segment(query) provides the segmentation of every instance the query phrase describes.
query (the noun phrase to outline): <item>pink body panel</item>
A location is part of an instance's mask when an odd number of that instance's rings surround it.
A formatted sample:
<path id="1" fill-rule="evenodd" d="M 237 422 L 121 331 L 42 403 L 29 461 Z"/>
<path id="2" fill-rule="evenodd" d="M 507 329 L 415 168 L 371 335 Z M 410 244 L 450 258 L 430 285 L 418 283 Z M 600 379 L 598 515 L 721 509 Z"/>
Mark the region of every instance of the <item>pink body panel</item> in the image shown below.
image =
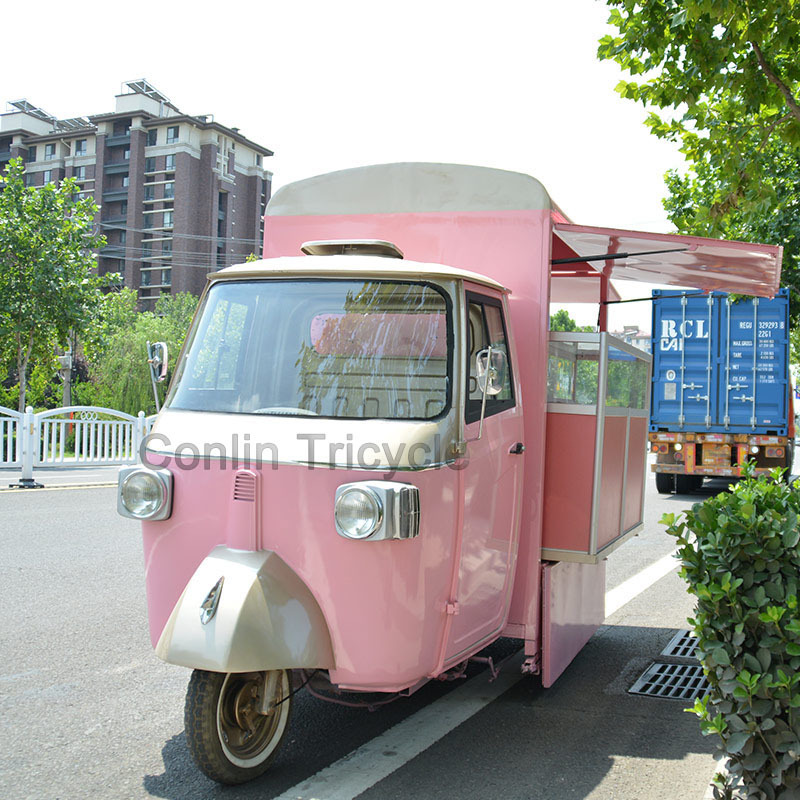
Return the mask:
<path id="1" fill-rule="evenodd" d="M 622 496 L 625 478 L 624 471 L 627 418 L 620 416 L 606 416 L 603 434 L 603 451 L 598 521 L 597 548 L 601 549 L 619 536 L 620 532 Z M 639 453 L 645 452 L 643 446 Z"/>
<path id="2" fill-rule="evenodd" d="M 365 543 L 345 539 L 336 533 L 333 518 L 334 496 L 337 486 L 352 481 L 384 477 L 382 473 L 282 465 L 255 470 L 261 499 L 259 517 L 262 548 L 276 551 L 313 593 L 329 626 L 336 665 L 330 676 L 334 683 L 351 688 L 393 690 L 410 686 L 433 673 L 442 645 L 455 530 L 455 509 L 459 505 L 457 471 L 445 468 L 393 475 L 393 480 L 406 481 L 420 487 L 421 531 L 416 539 Z M 172 468 L 174 479 L 174 507 L 169 520 L 143 523 L 148 605 L 152 641 L 155 645 L 182 591 L 196 569 L 214 546 L 226 543 L 235 471 L 212 460 L 191 471 L 175 468 L 170 458 L 153 456 L 152 461 Z"/>
<path id="3" fill-rule="evenodd" d="M 646 466 L 646 459 L 636 458 L 636 454 L 643 452 L 647 447 L 647 429 L 648 423 L 646 417 L 631 417 L 630 422 L 628 467 L 627 472 L 624 517 L 624 530 L 627 531 L 641 520 L 644 489 L 644 481 Z"/>
<path id="4" fill-rule="evenodd" d="M 594 469 L 594 444 L 596 436 L 597 418 L 593 415 L 579 414 L 547 413 L 546 469 L 544 489 L 545 494 L 543 528 L 543 547 L 588 552 L 591 524 L 592 496 Z"/>
<path id="5" fill-rule="evenodd" d="M 540 579 L 546 397 L 549 318 L 549 265 L 551 242 L 551 211 L 547 210 L 485 211 L 286 216 L 267 216 L 265 220 L 264 258 L 299 255 L 304 241 L 332 239 L 382 239 L 398 245 L 407 259 L 449 265 L 487 275 L 513 290 L 509 298 L 509 334 L 515 348 L 520 402 L 525 408 L 523 440 L 524 480 L 520 510 L 520 534 L 508 621 L 510 628 L 536 648 L 540 634 Z"/>
<path id="6" fill-rule="evenodd" d="M 605 615 L 605 560 L 593 565 L 571 562 L 546 563 L 543 568 L 543 621 L 544 639 L 543 644 L 542 683 L 545 688 L 551 686 L 603 622 Z"/>

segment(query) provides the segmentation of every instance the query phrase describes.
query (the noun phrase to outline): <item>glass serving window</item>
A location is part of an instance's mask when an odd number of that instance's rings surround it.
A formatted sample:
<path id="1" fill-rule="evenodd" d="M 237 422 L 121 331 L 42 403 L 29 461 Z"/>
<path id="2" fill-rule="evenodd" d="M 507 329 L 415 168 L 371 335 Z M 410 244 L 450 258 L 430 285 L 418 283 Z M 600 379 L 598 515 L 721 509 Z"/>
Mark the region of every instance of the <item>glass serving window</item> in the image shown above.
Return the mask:
<path id="1" fill-rule="evenodd" d="M 548 370 L 548 403 L 564 403 L 582 405 L 596 405 L 598 394 L 600 353 L 601 348 L 598 336 L 598 341 L 585 342 L 571 341 L 551 341 L 549 347 Z"/>
<path id="2" fill-rule="evenodd" d="M 608 353 L 608 359 L 606 393 L 606 406 L 622 408 L 645 409 L 647 401 L 648 377 L 648 363 L 631 354 L 609 344 Z"/>
<path id="3" fill-rule="evenodd" d="M 450 303 L 442 291 L 428 284 L 407 282 L 334 280 L 264 280 L 245 282 L 219 282 L 211 288 L 178 371 L 167 404 L 173 408 L 240 413 L 354 418 L 431 419 L 443 414 L 450 405 L 452 338 Z"/>

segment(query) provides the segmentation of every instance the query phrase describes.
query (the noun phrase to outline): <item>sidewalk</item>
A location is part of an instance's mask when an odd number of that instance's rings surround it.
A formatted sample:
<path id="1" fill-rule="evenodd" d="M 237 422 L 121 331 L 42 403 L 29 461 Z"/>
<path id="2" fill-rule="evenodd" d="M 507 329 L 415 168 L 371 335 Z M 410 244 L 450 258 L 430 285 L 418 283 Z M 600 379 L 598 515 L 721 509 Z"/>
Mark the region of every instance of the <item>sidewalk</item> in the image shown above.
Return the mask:
<path id="1" fill-rule="evenodd" d="M 88 465 L 84 466 L 71 465 L 52 467 L 35 467 L 33 474 L 34 480 L 46 488 L 89 486 L 116 485 L 119 465 Z M 0 472 L 0 491 L 9 491 L 9 484 L 17 484 L 22 474 L 20 468 L 2 468 Z"/>

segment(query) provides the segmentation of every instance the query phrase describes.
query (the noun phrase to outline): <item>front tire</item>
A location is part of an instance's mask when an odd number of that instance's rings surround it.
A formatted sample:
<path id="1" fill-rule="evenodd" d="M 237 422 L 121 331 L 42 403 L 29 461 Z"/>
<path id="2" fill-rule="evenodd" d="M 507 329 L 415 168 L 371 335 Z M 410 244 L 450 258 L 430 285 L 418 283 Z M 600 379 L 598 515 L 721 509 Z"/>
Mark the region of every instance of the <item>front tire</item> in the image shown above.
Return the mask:
<path id="1" fill-rule="evenodd" d="M 671 494 L 675 488 L 675 476 L 671 473 L 655 472 L 655 481 L 657 492 L 660 494 Z"/>
<path id="2" fill-rule="evenodd" d="M 265 772 L 273 761 L 288 727 L 292 701 L 290 676 L 288 670 L 278 670 L 268 673 L 260 672 L 223 674 L 194 669 L 187 690 L 185 709 L 185 726 L 187 742 L 191 755 L 200 770 L 210 778 L 222 784 L 239 784 L 252 780 Z M 271 687 L 270 714 L 261 714 L 258 710 L 265 687 Z"/>

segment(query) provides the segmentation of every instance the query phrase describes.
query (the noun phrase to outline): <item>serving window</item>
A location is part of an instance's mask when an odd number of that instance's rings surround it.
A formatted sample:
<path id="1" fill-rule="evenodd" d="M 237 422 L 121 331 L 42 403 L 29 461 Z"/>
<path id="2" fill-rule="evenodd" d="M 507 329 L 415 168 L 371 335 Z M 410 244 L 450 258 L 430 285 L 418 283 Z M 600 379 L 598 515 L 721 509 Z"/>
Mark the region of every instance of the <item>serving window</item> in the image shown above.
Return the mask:
<path id="1" fill-rule="evenodd" d="M 642 527 L 651 355 L 605 333 L 550 333 L 547 384 L 548 399 L 544 490 L 543 557 L 549 560 L 597 562 Z"/>

